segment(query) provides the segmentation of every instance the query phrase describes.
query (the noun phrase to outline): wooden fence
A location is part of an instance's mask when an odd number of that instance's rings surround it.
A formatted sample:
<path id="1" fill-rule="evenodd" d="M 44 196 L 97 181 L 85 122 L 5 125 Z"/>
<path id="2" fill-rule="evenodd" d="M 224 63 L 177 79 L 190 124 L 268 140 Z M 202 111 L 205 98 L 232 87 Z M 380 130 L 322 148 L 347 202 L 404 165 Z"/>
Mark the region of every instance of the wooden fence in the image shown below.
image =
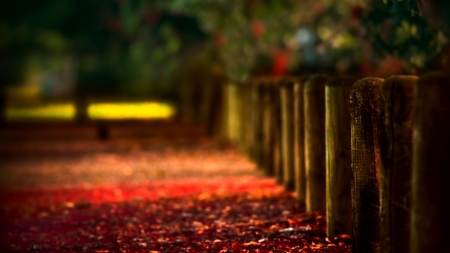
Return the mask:
<path id="1" fill-rule="evenodd" d="M 450 178 L 450 151 L 450 74 L 435 72 L 420 77 L 412 76 L 393 76 L 387 79 L 373 78 L 331 77 L 323 75 L 278 78 L 270 77 L 258 77 L 247 83 L 232 83 L 217 85 L 221 87 L 222 99 L 216 99 L 221 105 L 204 104 L 199 106 L 209 108 L 209 124 L 215 125 L 215 135 L 221 139 L 234 142 L 269 176 L 273 177 L 288 190 L 296 191 L 299 200 L 305 200 L 307 211 L 326 211 L 328 235 L 352 234 L 353 253 L 390 252 L 444 252 L 450 229 L 450 197 L 446 185 Z"/>

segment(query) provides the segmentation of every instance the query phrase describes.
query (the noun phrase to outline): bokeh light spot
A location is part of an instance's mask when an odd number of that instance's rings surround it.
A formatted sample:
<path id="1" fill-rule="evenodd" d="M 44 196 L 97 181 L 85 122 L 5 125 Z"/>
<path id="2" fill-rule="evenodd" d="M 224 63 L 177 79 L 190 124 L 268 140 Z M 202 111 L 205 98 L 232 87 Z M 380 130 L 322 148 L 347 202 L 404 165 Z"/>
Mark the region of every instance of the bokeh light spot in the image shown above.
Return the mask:
<path id="1" fill-rule="evenodd" d="M 6 107 L 6 119 L 9 121 L 34 120 L 72 120 L 75 115 L 75 108 L 73 104 L 69 103 L 63 103 L 59 104 L 49 104 L 31 107 Z"/>
<path id="2" fill-rule="evenodd" d="M 153 102 L 134 102 L 132 103 L 94 103 L 89 105 L 88 110 L 88 114 L 91 119 L 166 119 L 171 117 L 174 113 L 174 107 L 167 103 Z"/>

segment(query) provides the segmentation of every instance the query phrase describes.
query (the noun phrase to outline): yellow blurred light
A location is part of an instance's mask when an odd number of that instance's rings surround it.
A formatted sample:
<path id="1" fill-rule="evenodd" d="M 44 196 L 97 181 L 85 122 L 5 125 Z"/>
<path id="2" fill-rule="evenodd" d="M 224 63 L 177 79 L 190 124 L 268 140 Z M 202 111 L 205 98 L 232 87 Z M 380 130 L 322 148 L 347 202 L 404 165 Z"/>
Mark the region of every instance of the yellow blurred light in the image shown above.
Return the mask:
<path id="1" fill-rule="evenodd" d="M 75 109 L 74 105 L 69 103 L 63 104 L 53 104 L 45 105 L 34 107 L 6 107 L 6 119 L 11 121 L 22 120 L 72 120 L 75 115 Z"/>
<path id="2" fill-rule="evenodd" d="M 331 30 L 328 28 L 324 26 L 318 28 L 318 33 L 319 37 L 323 40 L 327 40 L 332 34 Z"/>
<path id="3" fill-rule="evenodd" d="M 170 118 L 174 113 L 173 107 L 168 104 L 155 102 L 137 102 L 133 103 L 94 103 L 89 105 L 88 110 L 88 114 L 91 119 L 163 119 Z"/>

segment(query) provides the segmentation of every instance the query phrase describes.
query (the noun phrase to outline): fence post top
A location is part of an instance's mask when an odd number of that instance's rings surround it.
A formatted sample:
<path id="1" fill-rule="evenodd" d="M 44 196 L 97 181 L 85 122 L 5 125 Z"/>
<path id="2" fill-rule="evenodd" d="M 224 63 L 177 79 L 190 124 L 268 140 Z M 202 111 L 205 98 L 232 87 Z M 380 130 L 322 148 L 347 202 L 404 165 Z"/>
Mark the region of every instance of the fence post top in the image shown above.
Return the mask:
<path id="1" fill-rule="evenodd" d="M 450 81 L 450 73 L 439 71 L 434 71 L 420 76 L 418 83 L 420 85 L 439 85 L 442 83 L 449 83 Z"/>
<path id="2" fill-rule="evenodd" d="M 345 77 L 339 77 L 330 79 L 326 84 L 327 87 L 336 87 L 347 86 L 351 86 L 359 79 L 356 77 L 347 76 Z"/>

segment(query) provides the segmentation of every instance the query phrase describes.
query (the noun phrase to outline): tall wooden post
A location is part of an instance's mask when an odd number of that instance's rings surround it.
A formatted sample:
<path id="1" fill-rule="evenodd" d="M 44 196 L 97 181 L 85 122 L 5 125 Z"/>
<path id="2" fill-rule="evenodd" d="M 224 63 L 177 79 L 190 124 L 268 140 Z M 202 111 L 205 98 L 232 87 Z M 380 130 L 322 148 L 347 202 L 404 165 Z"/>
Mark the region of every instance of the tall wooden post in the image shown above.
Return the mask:
<path id="1" fill-rule="evenodd" d="M 352 78 L 336 78 L 331 80 L 326 84 L 325 93 L 325 110 L 326 114 L 325 119 L 326 131 L 325 129 L 326 149 L 326 191 L 327 199 L 326 203 L 327 211 L 327 236 L 336 236 L 342 234 L 351 235 L 351 151 L 350 116 L 350 96 L 351 88 L 356 79 Z"/>
<path id="2" fill-rule="evenodd" d="M 257 145 L 257 164 L 262 170 L 266 171 L 265 163 L 266 159 L 265 155 L 266 151 L 265 143 L 267 138 L 264 133 L 266 125 L 265 112 L 264 87 L 266 83 L 266 80 L 260 80 L 257 85 L 256 90 L 258 96 L 257 103 L 257 123 L 256 127 L 257 133 L 256 131 Z"/>
<path id="3" fill-rule="evenodd" d="M 282 125 L 282 148 L 281 150 L 283 162 L 283 184 L 285 187 L 285 189 L 290 191 L 295 189 L 294 163 L 293 142 L 293 132 L 294 128 L 293 121 L 293 111 L 294 107 L 293 102 L 293 87 L 296 81 L 290 80 L 283 80 L 280 90 Z"/>
<path id="4" fill-rule="evenodd" d="M 245 83 L 242 87 L 242 93 L 243 91 L 242 100 L 242 106 L 243 112 L 239 115 L 241 116 L 240 120 L 243 122 L 242 127 L 242 132 L 241 130 L 242 136 L 243 150 L 249 157 L 250 155 L 252 136 L 250 133 L 251 129 L 251 119 L 252 121 L 251 113 L 252 115 L 251 106 L 251 87 L 250 83 Z"/>
<path id="5" fill-rule="evenodd" d="M 303 102 L 304 83 L 308 80 L 308 76 L 299 77 L 299 81 L 295 84 L 293 88 L 294 96 L 294 107 L 293 111 L 294 117 L 294 130 L 293 134 L 294 144 L 294 159 L 295 181 L 295 190 L 297 194 L 297 199 L 305 200 L 306 196 L 306 180 L 305 167 L 305 163 L 304 136 L 304 113 L 303 109 L 304 101 Z"/>
<path id="6" fill-rule="evenodd" d="M 321 75 L 313 75 L 304 85 L 304 116 L 305 160 L 306 182 L 306 205 L 307 211 L 326 211 L 326 201 L 325 150 L 325 85 L 329 79 L 328 77 Z"/>
<path id="7" fill-rule="evenodd" d="M 281 90 L 281 82 L 278 80 L 273 80 L 273 105 L 272 110 L 273 108 L 274 122 L 273 132 L 274 144 L 273 155 L 274 171 L 277 184 L 283 184 L 284 172 L 283 167 L 282 150 L 282 115 L 280 94 Z"/>
<path id="8" fill-rule="evenodd" d="M 382 253 L 396 253 L 409 252 L 410 220 L 411 177 L 412 149 L 412 123 L 413 91 L 418 78 L 414 76 L 396 76 L 388 78 L 384 81 L 381 87 L 381 98 L 380 105 L 382 121 L 382 125 L 380 133 L 381 167 L 380 165 L 381 185 L 380 214 L 381 222 L 380 226 L 381 238 L 380 244 Z"/>
<path id="9" fill-rule="evenodd" d="M 242 102 L 242 85 L 234 83 L 229 83 L 224 86 L 225 90 L 223 94 L 224 94 L 224 105 L 223 109 L 224 113 L 224 122 L 227 126 L 223 128 L 224 132 L 225 138 L 235 143 L 240 144 L 242 132 L 242 126 L 243 122 L 240 115 L 244 109 Z"/>
<path id="10" fill-rule="evenodd" d="M 210 122 L 211 111 L 213 111 L 215 106 L 214 104 L 213 97 L 215 88 L 215 84 L 206 81 L 205 79 L 201 86 L 201 90 L 202 92 L 200 109 L 199 122 L 200 126 L 205 130 L 206 134 L 211 135 Z"/>
<path id="11" fill-rule="evenodd" d="M 445 252 L 448 247 L 448 241 L 450 237 L 450 196 L 448 190 L 450 174 L 450 159 L 449 155 L 450 147 L 450 77 L 448 73 L 431 73 L 424 76 L 419 79 L 415 94 L 413 133 L 412 193 L 412 218 L 410 253 L 429 252 Z"/>
<path id="12" fill-rule="evenodd" d="M 238 145 L 241 151 L 245 151 L 245 145 L 244 141 L 245 135 L 245 123 L 243 114 L 245 113 L 245 88 L 246 86 L 242 83 L 236 83 L 236 104 L 235 109 L 234 107 L 236 113 L 234 116 L 236 122 L 237 122 L 236 126 L 238 129 L 236 134 L 235 135 Z"/>
<path id="13" fill-rule="evenodd" d="M 262 156 L 261 161 L 266 175 L 270 176 L 274 176 L 273 156 L 272 154 L 274 145 L 272 131 L 274 123 L 274 119 L 272 111 L 273 104 L 271 90 L 271 85 L 270 81 L 266 80 L 261 87 L 261 92 L 262 92 L 261 96 L 262 116 L 262 136 L 263 140 L 262 147 Z"/>
<path id="14" fill-rule="evenodd" d="M 257 80 L 259 81 L 254 82 L 253 93 L 254 104 L 253 105 L 253 131 L 254 137 L 253 154 L 252 156 L 254 161 L 258 166 L 261 170 L 262 160 L 262 150 L 263 150 L 262 146 L 263 142 L 262 129 L 263 129 L 262 124 L 262 113 L 261 90 L 261 80 Z"/>
<path id="15" fill-rule="evenodd" d="M 351 154 L 352 176 L 351 184 L 352 206 L 352 225 L 353 253 L 378 253 L 380 249 L 380 218 L 379 214 L 380 190 L 380 173 L 379 169 L 380 163 L 379 131 L 380 117 L 379 98 L 380 100 L 380 85 L 385 80 L 378 78 L 365 78 L 358 81 L 353 85 L 351 93 Z"/>

